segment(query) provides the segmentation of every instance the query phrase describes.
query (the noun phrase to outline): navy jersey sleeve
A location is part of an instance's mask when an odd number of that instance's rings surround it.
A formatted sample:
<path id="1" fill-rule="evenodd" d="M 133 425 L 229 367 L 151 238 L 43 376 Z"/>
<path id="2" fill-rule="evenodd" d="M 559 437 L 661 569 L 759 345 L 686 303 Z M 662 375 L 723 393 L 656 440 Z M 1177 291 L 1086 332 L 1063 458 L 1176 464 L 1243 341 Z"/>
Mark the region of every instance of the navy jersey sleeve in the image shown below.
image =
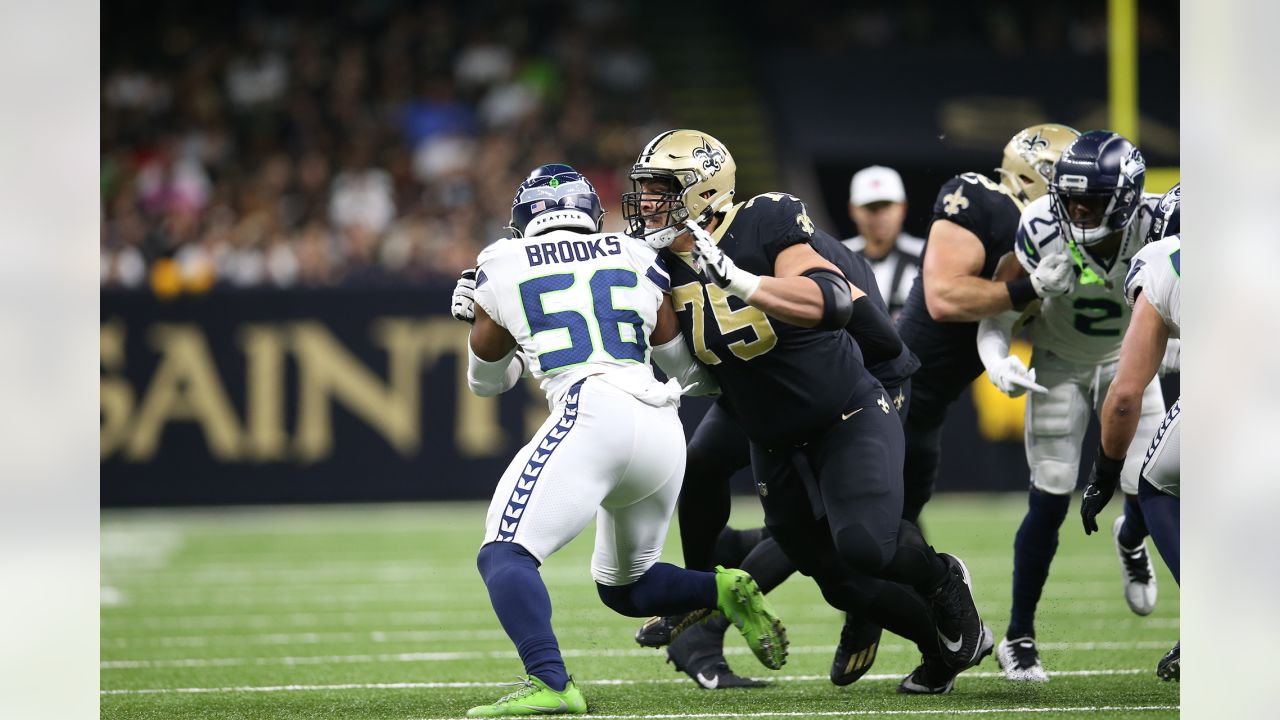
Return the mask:
<path id="1" fill-rule="evenodd" d="M 804 204 L 796 197 L 783 193 L 768 193 L 751 198 L 744 210 L 755 210 L 758 215 L 757 223 L 761 233 L 761 246 L 768 264 L 772 266 L 781 252 L 791 246 L 809 242 L 813 237 L 815 228 L 808 216 Z"/>
<path id="2" fill-rule="evenodd" d="M 990 277 L 1000 257 L 1012 250 L 1021 212 L 1016 202 L 994 181 L 979 173 L 966 173 L 949 179 L 939 191 L 933 207 L 933 220 L 948 220 L 972 232 L 983 244 L 986 256 L 982 273 L 982 277 Z"/>

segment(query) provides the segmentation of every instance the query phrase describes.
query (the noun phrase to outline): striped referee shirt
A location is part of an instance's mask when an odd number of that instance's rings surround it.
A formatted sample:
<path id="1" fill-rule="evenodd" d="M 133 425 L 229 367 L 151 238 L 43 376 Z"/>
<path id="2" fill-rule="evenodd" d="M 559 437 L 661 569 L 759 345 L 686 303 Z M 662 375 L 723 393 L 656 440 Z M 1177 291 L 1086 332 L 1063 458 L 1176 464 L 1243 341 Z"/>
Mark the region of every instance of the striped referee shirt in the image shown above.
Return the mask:
<path id="1" fill-rule="evenodd" d="M 853 251 L 863 255 L 873 268 L 880 292 L 888 307 L 891 316 L 896 320 L 898 314 L 904 305 L 913 283 L 920 270 L 921 256 L 925 243 L 922 239 L 904 232 L 899 234 L 894 245 L 884 257 L 875 259 L 865 256 L 865 240 L 861 235 L 841 241 L 844 245 Z"/>

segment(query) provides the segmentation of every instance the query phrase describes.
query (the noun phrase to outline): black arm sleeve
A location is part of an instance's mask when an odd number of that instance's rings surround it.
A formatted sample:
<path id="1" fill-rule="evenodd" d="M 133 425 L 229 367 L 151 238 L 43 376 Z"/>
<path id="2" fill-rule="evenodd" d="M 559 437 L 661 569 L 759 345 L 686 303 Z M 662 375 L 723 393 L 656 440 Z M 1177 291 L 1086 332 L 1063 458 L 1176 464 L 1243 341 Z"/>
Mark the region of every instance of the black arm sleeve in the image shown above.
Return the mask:
<path id="1" fill-rule="evenodd" d="M 862 352 L 866 366 L 870 367 L 878 363 L 896 358 L 901 354 L 903 345 L 887 313 L 875 306 L 868 296 L 864 295 L 853 302 L 853 310 L 851 319 L 845 327 L 857 343 Z"/>

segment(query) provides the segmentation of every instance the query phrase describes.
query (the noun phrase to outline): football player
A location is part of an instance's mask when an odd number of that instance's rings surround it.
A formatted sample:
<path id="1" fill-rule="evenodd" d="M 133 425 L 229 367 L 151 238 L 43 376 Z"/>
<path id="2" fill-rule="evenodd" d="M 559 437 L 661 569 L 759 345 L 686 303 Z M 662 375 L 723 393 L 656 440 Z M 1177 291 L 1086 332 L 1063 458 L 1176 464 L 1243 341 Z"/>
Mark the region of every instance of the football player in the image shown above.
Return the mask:
<path id="1" fill-rule="evenodd" d="M 684 483 L 678 508 L 680 529 L 686 567 L 706 570 L 717 564 L 742 568 L 755 578 L 762 592 L 768 593 L 796 570 L 765 528 L 735 530 L 724 527 L 730 515 L 730 476 L 750 464 L 750 440 L 720 400 L 707 411 L 688 444 Z M 690 617 L 651 618 L 637 633 L 637 642 L 647 647 L 667 646 L 668 660 L 702 687 L 710 689 L 762 687 L 765 683 L 734 674 L 722 652 L 727 623 L 719 617 L 688 629 L 674 641 L 669 641 L 672 629 L 686 626 Z M 849 685 L 871 669 L 882 632 L 880 626 L 850 614 L 841 633 L 829 676 L 834 684 Z M 870 358 L 869 372 L 885 387 L 901 420 L 906 417 L 910 393 L 910 376 L 919 363 L 904 345 L 894 358 L 877 358 L 875 348 L 856 321 L 845 328 L 861 346 L 865 359 Z M 875 271 L 866 259 L 854 252 L 845 252 L 832 259 L 855 287 L 863 288 L 882 314 L 890 314 L 877 287 Z"/>
<path id="2" fill-rule="evenodd" d="M 901 345 L 887 319 L 862 291 L 851 286 L 835 261 L 844 251 L 831 235 L 817 232 L 801 201 L 784 193 L 768 193 L 734 204 L 736 166 L 726 147 L 708 134 L 690 130 L 669 130 L 646 144 L 630 173 L 634 189 L 622 198 L 629 234 L 661 250 L 672 278 L 671 293 L 685 340 L 719 383 L 726 407 L 751 439 L 751 461 L 770 533 L 801 572 L 815 578 L 828 602 L 917 642 L 926 661 L 899 685 L 902 692 L 948 692 L 957 673 L 983 659 L 993 644 L 974 604 L 967 570 L 957 557 L 935 553 L 912 523 L 902 521 L 902 431 L 890 397 L 864 366 L 863 352 L 844 328 L 856 318 L 866 326 L 864 340 L 885 358 L 899 355 Z"/>
<path id="3" fill-rule="evenodd" d="M 992 279 L 998 264 L 1012 249 L 1021 209 L 1045 194 L 1054 163 L 1063 150 L 1079 133 L 1065 125 L 1041 124 L 1019 131 L 1005 146 L 998 182 L 980 173 L 963 173 L 945 183 L 937 195 L 920 274 L 916 279 L 896 326 L 903 340 L 919 358 L 922 367 L 912 376 L 912 408 L 907 418 L 904 478 L 906 486 L 904 516 L 915 521 L 933 491 L 941 461 L 941 430 L 947 408 L 983 371 L 974 345 L 978 320 L 1014 308 L 1025 308 L 1033 299 L 1066 293 L 1072 278 L 1069 260 L 1059 257 L 1039 265 L 1031 276 L 1004 283 Z"/>
<path id="4" fill-rule="evenodd" d="M 1141 405 L 1144 389 L 1169 361 L 1171 348 L 1180 345 L 1180 235 L 1172 234 L 1141 249 L 1134 258 L 1125 281 L 1125 298 L 1133 313 L 1121 347 L 1118 365 L 1100 414 L 1101 440 L 1080 509 L 1087 534 L 1097 530 L 1096 516 L 1110 500 L 1121 477 L 1135 437 L 1147 441 L 1140 433 L 1137 410 Z M 1152 539 L 1177 583 L 1180 579 L 1180 398 L 1174 402 L 1148 446 L 1139 475 L 1138 498 Z M 1180 187 L 1176 186 L 1163 198 L 1157 220 L 1163 222 L 1157 233 L 1177 233 Z M 1180 646 L 1176 643 L 1157 665 L 1157 675 L 1166 680 L 1180 679 Z"/>
<path id="5" fill-rule="evenodd" d="M 592 184 L 567 165 L 550 165 L 537 168 L 518 189 L 512 206 L 511 237 L 492 244 L 480 254 L 475 275 L 460 280 L 453 302 L 454 315 L 473 322 L 468 345 L 468 383 L 479 396 L 491 396 L 510 389 L 526 370 L 541 381 L 553 411 L 531 441 L 517 453 L 497 484 L 487 516 L 484 542 L 476 561 L 498 618 L 517 649 L 527 673 L 515 690 L 491 704 L 470 708 L 468 716 L 497 716 L 587 712 L 585 700 L 567 671 L 552 628 L 550 599 L 538 571 L 539 565 L 596 519 L 597 532 L 591 570 L 602 602 L 619 613 L 639 617 L 716 607 L 737 625 L 762 663 L 776 669 L 784 663 L 787 643 L 783 627 L 750 576 L 740 570 L 695 571 L 657 562 L 681 485 L 684 437 L 676 407 L 690 384 L 714 391 L 714 383 L 688 353 L 668 299 L 669 277 L 656 253 L 623 236 L 599 233 L 603 212 Z M 653 378 L 650 357 L 672 378 L 665 385 Z"/>
<path id="6" fill-rule="evenodd" d="M 1065 259 L 1078 275 L 1067 294 L 1051 297 L 1030 310 L 1033 356 L 1030 369 L 1009 352 L 1010 339 L 1020 314 L 1014 311 L 981 321 L 976 346 L 992 382 L 1004 393 L 1016 397 L 1030 390 L 1025 416 L 1025 448 L 1031 477 L 1028 510 L 1015 537 L 1012 610 L 1008 628 L 996 655 L 1009 680 L 1048 681 L 1035 641 L 1034 617 L 1078 476 L 1082 442 L 1091 413 L 1100 410 L 1116 371 L 1121 342 L 1130 317 L 1122 292 L 1130 261 L 1145 242 L 1161 197 L 1143 194 L 1146 165 L 1139 150 L 1117 133 L 1093 130 L 1072 141 L 1055 165 L 1049 194 L 1029 204 L 1021 216 L 1014 248 L 1020 266 L 1008 267 L 1005 280 L 1034 272 L 1045 264 Z M 1155 609 L 1156 584 L 1145 542 L 1147 531 L 1137 500 L 1137 462 L 1121 479 L 1127 498 L 1124 513 L 1111 528 L 1121 565 L 1125 597 L 1132 611 L 1143 616 Z M 1149 379 L 1133 409 L 1143 436 L 1153 435 L 1165 410 L 1159 380 Z"/>

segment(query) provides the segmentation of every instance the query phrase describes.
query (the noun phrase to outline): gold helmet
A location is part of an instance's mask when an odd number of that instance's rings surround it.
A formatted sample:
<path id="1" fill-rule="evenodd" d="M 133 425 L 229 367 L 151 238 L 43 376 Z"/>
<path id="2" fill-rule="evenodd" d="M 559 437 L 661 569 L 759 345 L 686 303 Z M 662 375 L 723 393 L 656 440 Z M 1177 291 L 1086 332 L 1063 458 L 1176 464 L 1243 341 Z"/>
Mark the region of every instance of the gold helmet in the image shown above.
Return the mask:
<path id="1" fill-rule="evenodd" d="M 627 234 L 641 240 L 654 249 L 666 247 L 684 231 L 683 222 L 690 218 L 700 225 L 706 224 L 714 214 L 725 211 L 732 203 L 735 187 L 736 164 L 725 146 L 711 135 L 695 130 L 678 129 L 665 132 L 652 139 L 643 149 L 629 174 L 633 191 L 623 194 L 623 214 L 628 223 Z M 644 189 L 643 184 L 649 180 L 669 181 L 666 190 Z"/>
<path id="2" fill-rule="evenodd" d="M 1053 175 L 1053 167 L 1065 148 L 1081 134 L 1077 131 L 1064 125 L 1050 123 L 1031 126 L 1022 130 L 1013 136 L 1004 149 L 1002 164 L 996 171 L 1001 177 L 1001 182 L 1022 203 L 1028 203 L 1046 194 Z"/>

